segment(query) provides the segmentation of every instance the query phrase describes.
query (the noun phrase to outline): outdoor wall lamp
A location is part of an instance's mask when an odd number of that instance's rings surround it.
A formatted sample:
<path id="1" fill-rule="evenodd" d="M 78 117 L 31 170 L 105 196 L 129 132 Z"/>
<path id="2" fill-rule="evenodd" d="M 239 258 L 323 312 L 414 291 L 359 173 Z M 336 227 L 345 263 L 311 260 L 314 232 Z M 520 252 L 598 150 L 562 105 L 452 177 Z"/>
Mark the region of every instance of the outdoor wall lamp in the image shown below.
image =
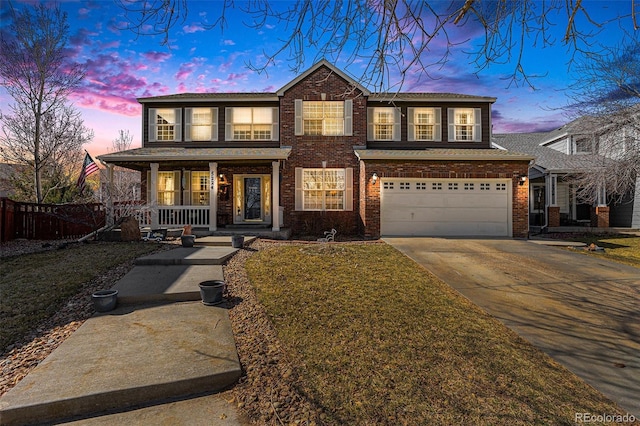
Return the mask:
<path id="1" fill-rule="evenodd" d="M 228 184 L 228 183 L 227 179 L 225 175 L 221 173 L 220 175 L 219 173 L 219 183 L 222 184 Z"/>
<path id="2" fill-rule="evenodd" d="M 520 186 L 524 185 L 524 184 L 527 180 L 527 175 L 521 175 L 519 178 L 519 184 Z"/>
<path id="3" fill-rule="evenodd" d="M 378 179 L 378 177 L 377 173 L 374 172 L 372 176 L 372 183 L 375 185 Z"/>

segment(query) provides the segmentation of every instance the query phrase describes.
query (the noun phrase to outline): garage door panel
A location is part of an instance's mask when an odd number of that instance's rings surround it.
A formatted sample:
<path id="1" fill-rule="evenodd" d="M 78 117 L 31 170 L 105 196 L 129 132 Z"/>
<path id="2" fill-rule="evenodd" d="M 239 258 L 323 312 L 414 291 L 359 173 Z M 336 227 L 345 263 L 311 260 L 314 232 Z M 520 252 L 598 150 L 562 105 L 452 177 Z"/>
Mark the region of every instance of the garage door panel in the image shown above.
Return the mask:
<path id="1" fill-rule="evenodd" d="M 465 180 L 427 180 L 423 179 L 413 180 L 404 178 L 399 180 L 385 179 L 381 192 L 381 234 L 387 235 L 442 236 L 511 236 L 511 227 L 510 220 L 511 214 L 509 190 L 511 181 L 503 179 Z"/>

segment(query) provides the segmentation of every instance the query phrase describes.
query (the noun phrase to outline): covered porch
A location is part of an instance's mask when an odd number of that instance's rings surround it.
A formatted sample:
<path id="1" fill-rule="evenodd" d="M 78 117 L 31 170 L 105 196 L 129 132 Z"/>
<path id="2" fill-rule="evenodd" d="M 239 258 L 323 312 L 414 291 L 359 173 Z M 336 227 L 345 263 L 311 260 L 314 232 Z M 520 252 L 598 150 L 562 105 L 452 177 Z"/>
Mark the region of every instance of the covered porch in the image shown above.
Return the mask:
<path id="1" fill-rule="evenodd" d="M 174 229 L 189 225 L 197 232 L 203 235 L 212 235 L 219 232 L 234 233 L 238 230 L 280 232 L 283 225 L 283 212 L 280 206 L 280 163 L 289 157 L 290 148 L 140 148 L 97 157 L 107 169 L 107 223 L 114 223 L 121 216 L 134 216 L 142 229 Z M 118 197 L 119 192 L 113 178 L 115 166 L 139 171 L 141 175 L 141 200 L 123 200 Z"/>

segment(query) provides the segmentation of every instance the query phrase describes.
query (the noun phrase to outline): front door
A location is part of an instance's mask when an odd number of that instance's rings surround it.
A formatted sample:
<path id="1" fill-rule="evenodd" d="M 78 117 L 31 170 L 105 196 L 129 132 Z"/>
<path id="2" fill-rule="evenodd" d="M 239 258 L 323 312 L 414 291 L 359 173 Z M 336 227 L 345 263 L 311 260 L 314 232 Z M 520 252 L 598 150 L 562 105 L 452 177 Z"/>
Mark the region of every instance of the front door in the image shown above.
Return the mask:
<path id="1" fill-rule="evenodd" d="M 234 175 L 234 224 L 255 224 L 260 223 L 271 224 L 270 195 L 271 175 Z"/>

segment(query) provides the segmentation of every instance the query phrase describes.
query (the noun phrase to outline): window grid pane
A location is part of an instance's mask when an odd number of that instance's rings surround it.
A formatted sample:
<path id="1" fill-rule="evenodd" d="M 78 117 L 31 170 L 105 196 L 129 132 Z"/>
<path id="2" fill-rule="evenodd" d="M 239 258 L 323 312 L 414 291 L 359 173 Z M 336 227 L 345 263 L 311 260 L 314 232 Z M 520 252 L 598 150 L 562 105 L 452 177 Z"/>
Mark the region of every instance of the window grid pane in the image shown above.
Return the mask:
<path id="1" fill-rule="evenodd" d="M 435 136 L 435 110 L 432 108 L 416 108 L 414 111 L 414 136 L 416 140 L 434 140 Z"/>
<path id="2" fill-rule="evenodd" d="M 191 190 L 192 194 L 191 198 L 192 202 L 192 205 L 209 205 L 209 172 L 197 172 L 193 171 L 191 175 Z"/>
<path id="3" fill-rule="evenodd" d="M 303 172 L 303 180 L 302 184 L 304 201 L 303 206 L 305 210 L 344 210 L 345 206 L 345 202 L 344 198 L 346 194 L 346 175 L 344 169 L 305 169 Z"/>
<path id="4" fill-rule="evenodd" d="M 344 102 L 340 101 L 303 101 L 303 130 L 305 135 L 327 135 L 336 136 L 344 134 Z"/>
<path id="5" fill-rule="evenodd" d="M 232 116 L 233 140 L 270 140 L 272 136 L 272 129 L 273 119 L 272 108 L 262 107 L 258 108 L 244 107 L 233 108 Z"/>

